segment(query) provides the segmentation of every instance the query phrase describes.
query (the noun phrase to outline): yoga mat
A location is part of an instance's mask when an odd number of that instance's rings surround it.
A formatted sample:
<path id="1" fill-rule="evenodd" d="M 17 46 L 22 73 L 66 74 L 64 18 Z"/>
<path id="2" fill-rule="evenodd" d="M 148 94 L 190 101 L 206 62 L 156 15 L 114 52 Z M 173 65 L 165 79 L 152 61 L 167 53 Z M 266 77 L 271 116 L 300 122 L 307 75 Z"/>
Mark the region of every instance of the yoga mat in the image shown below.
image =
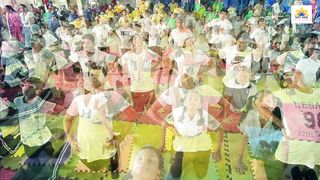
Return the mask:
<path id="1" fill-rule="evenodd" d="M 242 142 L 242 135 L 241 137 L 239 133 L 232 134 L 230 133 L 227 133 L 225 137 L 228 143 L 228 147 L 225 149 L 229 151 L 229 157 L 230 163 L 229 161 L 228 165 L 231 166 L 231 174 L 228 175 L 232 178 L 230 179 L 244 180 L 253 179 L 253 173 L 251 169 L 251 162 L 248 150 L 248 147 L 243 156 L 243 162 L 248 168 L 244 175 L 238 173 L 236 170 L 237 159 L 239 154 L 239 152 Z"/>

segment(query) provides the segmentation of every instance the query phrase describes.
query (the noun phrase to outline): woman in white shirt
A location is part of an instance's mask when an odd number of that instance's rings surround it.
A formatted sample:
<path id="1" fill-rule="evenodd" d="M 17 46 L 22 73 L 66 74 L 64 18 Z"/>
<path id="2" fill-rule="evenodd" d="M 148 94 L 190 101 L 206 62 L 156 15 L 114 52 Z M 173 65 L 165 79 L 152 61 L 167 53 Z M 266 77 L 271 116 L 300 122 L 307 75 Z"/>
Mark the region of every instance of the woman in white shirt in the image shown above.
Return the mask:
<path id="1" fill-rule="evenodd" d="M 170 34 L 169 38 L 169 42 L 171 46 L 171 47 L 178 48 L 182 48 L 186 39 L 191 38 L 192 38 L 193 34 L 192 31 L 191 31 L 185 27 L 183 20 L 183 18 L 181 18 L 176 21 L 176 27 L 178 28 L 173 29 Z"/>
<path id="2" fill-rule="evenodd" d="M 129 107 L 128 102 L 121 97 L 116 91 L 104 91 L 103 83 L 105 78 L 101 70 L 90 70 L 90 81 L 91 91 L 89 94 L 77 96 L 73 101 L 67 111 L 64 121 L 64 128 L 68 141 L 72 148 L 73 152 L 77 153 L 84 164 L 92 170 L 105 170 L 107 163 L 106 161 L 111 160 L 111 172 L 117 172 L 118 168 L 117 146 L 117 139 L 121 142 L 130 130 L 131 126 L 126 126 L 122 131 L 124 136 L 116 138 L 117 134 L 113 129 L 113 125 L 112 121 L 115 116 Z M 79 117 L 79 122 L 76 133 L 72 131 L 72 127 L 74 124 L 75 117 Z"/>
<path id="3" fill-rule="evenodd" d="M 170 99 L 179 101 L 172 105 L 172 112 L 173 122 L 167 122 L 175 128 L 175 137 L 173 143 L 173 147 L 175 151 L 175 156 L 173 160 L 173 164 L 171 165 L 170 172 L 173 177 L 180 177 L 185 169 L 190 165 L 194 166 L 196 174 L 198 178 L 203 178 L 207 175 L 209 161 L 211 152 L 212 142 L 211 138 L 208 132 L 211 131 L 217 130 L 220 125 L 219 122 L 210 116 L 207 111 L 208 105 L 204 97 L 200 95 L 200 91 L 196 87 L 195 89 L 187 90 L 175 89 Z M 219 130 L 219 134 L 218 147 L 216 153 L 213 157 L 218 161 L 220 158 L 220 151 L 222 140 L 222 130 Z"/>
<path id="4" fill-rule="evenodd" d="M 138 112 L 142 112 L 146 106 L 151 105 L 153 102 L 155 97 L 153 81 L 153 69 L 158 62 L 158 57 L 159 59 L 159 55 L 150 50 L 145 47 L 143 40 L 141 36 L 137 34 L 133 37 L 132 42 L 132 46 L 131 50 L 127 52 L 121 57 L 120 61 L 121 67 L 122 65 L 124 71 L 128 73 L 131 81 L 130 88 L 134 108 Z"/>
<path id="5" fill-rule="evenodd" d="M 169 58 L 177 64 L 178 75 L 183 76 L 181 75 L 186 74 L 194 78 L 196 78 L 202 73 L 201 68 L 201 67 L 206 65 L 210 62 L 210 58 L 206 53 L 199 49 L 196 49 L 194 40 L 191 38 L 189 38 L 185 40 L 184 45 L 182 49 L 178 49 L 172 52 L 169 56 Z"/>
<path id="6" fill-rule="evenodd" d="M 189 165 L 193 165 L 198 178 L 203 178 L 206 176 L 211 152 L 212 142 L 208 131 L 213 131 L 218 129 L 218 135 L 217 148 L 213 156 L 218 161 L 220 160 L 221 146 L 223 135 L 223 131 L 220 127 L 219 129 L 220 123 L 216 120 L 207 112 L 211 105 L 217 104 L 220 99 L 220 95 L 213 89 L 207 86 L 202 86 L 196 87 L 193 79 L 187 75 L 183 75 L 179 82 L 181 82 L 179 87 L 172 87 L 163 92 L 144 117 L 153 123 L 164 125 L 164 120 L 167 115 L 171 114 L 173 118 L 170 118 L 166 121 L 167 125 L 172 126 L 174 129 L 175 136 L 173 144 L 173 148 L 175 152 L 175 156 L 170 171 L 172 177 L 181 177 L 184 171 Z"/>
<path id="7" fill-rule="evenodd" d="M 131 28 L 129 23 L 127 19 L 123 19 L 123 23 L 122 24 L 116 31 L 117 35 L 118 35 L 121 41 L 121 51 L 122 55 L 128 51 L 130 50 L 130 40 L 133 36 L 135 33 L 135 31 Z"/>

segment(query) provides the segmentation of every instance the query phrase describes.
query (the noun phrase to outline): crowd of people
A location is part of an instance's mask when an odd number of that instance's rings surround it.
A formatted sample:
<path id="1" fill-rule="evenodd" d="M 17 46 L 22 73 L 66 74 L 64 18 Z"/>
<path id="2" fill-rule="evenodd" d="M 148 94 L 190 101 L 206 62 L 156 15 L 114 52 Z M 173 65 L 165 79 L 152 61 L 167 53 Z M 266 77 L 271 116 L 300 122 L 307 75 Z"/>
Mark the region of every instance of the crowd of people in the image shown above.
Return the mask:
<path id="1" fill-rule="evenodd" d="M 133 133 L 132 124 L 136 123 L 157 125 L 163 129 L 163 137 L 158 138 L 165 144 L 165 130 L 174 129 L 173 154 L 168 177 L 179 178 L 188 166 L 193 165 L 197 178 L 205 178 L 209 170 L 209 161 L 220 162 L 224 133 L 238 134 L 243 140 L 238 156 L 236 167 L 237 173 L 244 173 L 248 168 L 243 161 L 244 153 L 248 147 L 257 179 L 267 179 L 268 175 L 264 169 L 265 163 L 276 161 L 282 162 L 286 172 L 279 172 L 281 179 L 318 179 L 315 169 L 320 163 L 318 153 L 320 149 L 320 14 L 314 1 L 310 1 L 313 6 L 313 24 L 291 24 L 290 6 L 303 4 L 302 0 L 274 2 L 266 6 L 266 2 L 250 2 L 250 6 L 238 8 L 230 6 L 220 1 L 209 1 L 202 4 L 195 2 L 182 0 L 181 4 L 170 2 L 151 4 L 147 1 L 141 0 L 134 8 L 117 3 L 86 8 L 79 13 L 76 8 L 63 6 L 59 9 L 52 4 L 41 7 L 28 6 L 21 4 L 16 9 L 9 5 L 0 9 L 0 45 L 1 49 L 0 78 L 0 122 L 18 121 L 19 127 L 18 138 L 9 135 L 0 139 L 6 152 L 1 151 L 1 156 L 10 156 L 14 150 L 4 145 L 16 141 L 18 146 L 24 146 L 25 154 L 30 158 L 37 157 L 42 151 L 53 157 L 59 157 L 64 150 L 53 150 L 54 137 L 61 135 L 79 158 L 90 170 L 97 171 L 104 169 L 109 162 L 113 177 L 117 178 L 119 163 L 119 145 L 129 133 Z M 128 179 L 164 179 L 168 176 L 163 172 L 164 161 L 160 150 L 146 145 L 135 157 L 131 169 L 123 178 Z M 64 129 L 50 129 L 47 124 L 48 115 L 64 115 L 63 124 Z M 113 125 L 114 120 L 127 121 L 126 126 L 121 127 L 121 132 L 115 132 Z M 212 131 L 218 135 L 216 139 L 211 138 Z"/>

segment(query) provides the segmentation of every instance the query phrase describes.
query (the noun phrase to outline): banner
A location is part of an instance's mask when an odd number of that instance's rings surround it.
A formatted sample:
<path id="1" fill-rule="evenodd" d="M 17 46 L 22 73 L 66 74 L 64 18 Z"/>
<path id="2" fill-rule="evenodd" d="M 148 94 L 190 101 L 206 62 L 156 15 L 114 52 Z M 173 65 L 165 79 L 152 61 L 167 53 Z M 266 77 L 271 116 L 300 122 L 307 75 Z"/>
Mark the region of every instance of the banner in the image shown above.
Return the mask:
<path id="1" fill-rule="evenodd" d="M 291 10 L 291 20 L 292 24 L 312 24 L 312 6 L 310 5 L 292 5 Z"/>

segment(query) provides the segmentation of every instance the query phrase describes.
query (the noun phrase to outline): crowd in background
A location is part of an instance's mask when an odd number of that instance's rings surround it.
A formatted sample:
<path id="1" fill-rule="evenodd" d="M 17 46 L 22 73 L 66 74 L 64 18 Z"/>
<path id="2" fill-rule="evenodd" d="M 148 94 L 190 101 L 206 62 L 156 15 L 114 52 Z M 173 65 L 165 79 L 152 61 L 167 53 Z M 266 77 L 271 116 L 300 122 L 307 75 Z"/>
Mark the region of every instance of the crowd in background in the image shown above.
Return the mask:
<path id="1" fill-rule="evenodd" d="M 132 129 L 133 122 L 156 124 L 164 129 L 174 128 L 173 150 L 175 154 L 170 165 L 170 178 L 179 178 L 187 166 L 193 165 L 198 179 L 204 178 L 207 174 L 212 151 L 214 162 L 220 161 L 224 133 L 237 133 L 243 140 L 238 156 L 236 167 L 239 174 L 248 170 L 242 159 L 247 146 L 250 151 L 257 179 L 268 178 L 264 170 L 264 165 L 275 159 L 283 163 L 285 173 L 280 170 L 279 175 L 296 179 L 318 179 L 314 170 L 320 163 L 318 155 L 320 148 L 320 89 L 320 13 L 317 1 L 286 0 L 280 1 L 203 1 L 199 3 L 189 0 L 152 2 L 141 0 L 135 8 L 119 3 L 96 5 L 81 10 L 71 7 L 56 8 L 51 2 L 41 7 L 21 4 L 14 8 L 8 5 L 0 9 L 0 45 L 1 49 L 0 72 L 0 118 L 3 122 L 18 121 L 19 127 L 18 137 L 19 145 L 23 145 L 27 156 L 33 158 L 44 152 L 53 157 L 59 158 L 64 150 L 53 150 L 52 145 L 57 134 L 61 134 L 68 144 L 86 166 L 94 171 L 104 169 L 108 160 L 114 178 L 118 178 L 119 143 L 130 133 L 136 133 Z M 166 177 L 161 173 L 164 163 L 160 152 L 152 147 L 144 147 L 137 156 L 131 170 L 124 179 L 162 179 Z M 313 8 L 313 24 L 291 24 L 291 5 L 301 5 L 310 4 Z M 64 115 L 64 129 L 49 129 L 46 122 L 48 115 Z M 122 120 L 130 122 L 118 133 L 114 131 L 113 120 Z M 13 142 L 11 136 L 1 137 L 1 141 L 5 143 Z M 214 141 L 210 136 L 211 131 L 218 134 Z M 8 150 L 3 156 L 9 155 L 12 150 Z M 164 135 L 158 139 L 164 142 Z"/>

